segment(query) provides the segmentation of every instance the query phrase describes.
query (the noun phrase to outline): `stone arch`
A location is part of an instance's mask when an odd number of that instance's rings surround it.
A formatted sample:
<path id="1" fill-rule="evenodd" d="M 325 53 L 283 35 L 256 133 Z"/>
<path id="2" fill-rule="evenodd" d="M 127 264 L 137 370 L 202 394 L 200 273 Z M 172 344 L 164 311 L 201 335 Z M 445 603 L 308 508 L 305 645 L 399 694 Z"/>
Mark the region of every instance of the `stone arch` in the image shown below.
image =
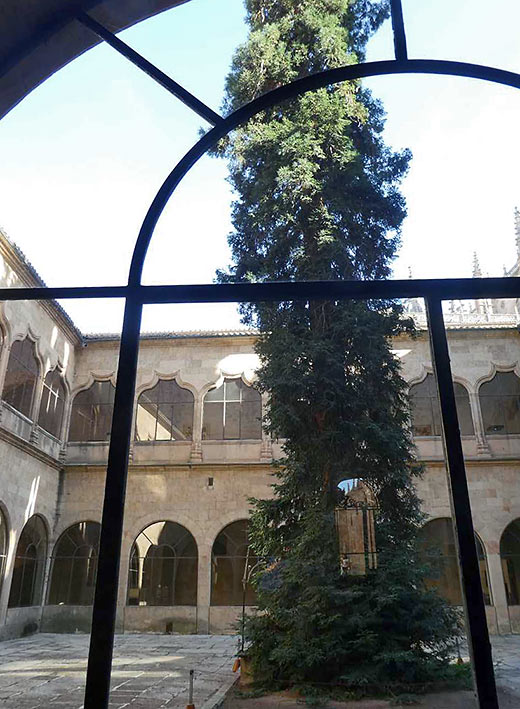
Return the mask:
<path id="1" fill-rule="evenodd" d="M 450 517 L 436 517 L 428 520 L 419 531 L 418 538 L 418 546 L 422 560 L 429 566 L 430 574 L 425 580 L 428 588 L 435 590 L 450 604 L 458 606 L 462 605 L 462 598 L 460 574 L 452 521 Z M 489 581 L 489 575 L 487 569 L 487 557 L 484 545 L 478 534 L 475 532 L 475 540 L 480 571 L 480 577 L 485 605 L 491 605 L 491 599 Z"/>
<path id="2" fill-rule="evenodd" d="M 10 526 L 9 519 L 5 505 L 0 501 L 0 597 L 2 591 L 7 564 L 7 560 L 9 552 L 9 541 Z"/>
<path id="3" fill-rule="evenodd" d="M 203 396 L 202 438 L 208 440 L 262 440 L 262 398 L 260 392 L 248 383 L 243 374 L 231 376 L 220 375 L 216 384 L 207 388 Z"/>
<path id="4" fill-rule="evenodd" d="M 28 328 L 26 336 L 22 338 L 18 337 L 12 341 L 10 345 L 2 391 L 2 399 L 19 413 L 32 420 L 34 414 L 33 410 L 39 382 L 41 378 L 44 365 L 42 358 L 38 350 L 37 340 Z"/>
<path id="5" fill-rule="evenodd" d="M 195 538 L 185 526 L 170 520 L 160 520 L 147 525 L 135 538 L 131 548 L 130 555 L 127 595 L 127 605 L 150 606 L 197 606 L 198 547 Z"/>
<path id="6" fill-rule="evenodd" d="M 38 606 L 42 599 L 48 542 L 48 525 L 45 519 L 40 514 L 33 514 L 26 522 L 21 532 L 17 543 L 8 607 Z"/>
<path id="7" fill-rule="evenodd" d="M 193 387 L 183 385 L 178 374 L 166 376 L 154 372 L 153 384 L 140 387 L 137 393 L 136 404 L 135 439 L 139 441 L 178 440 L 192 440 L 194 427 L 195 403 L 196 395 Z M 168 392 L 168 382 L 176 385 Z M 163 393 L 157 389 L 162 387 Z M 163 382 L 165 386 L 160 387 Z"/>
<path id="8" fill-rule="evenodd" d="M 478 389 L 478 396 L 485 435 L 507 435 L 520 433 L 520 377 L 515 367 L 506 368 L 495 366 L 493 376 L 480 381 Z"/>
<path id="9" fill-rule="evenodd" d="M 244 601 L 246 605 L 256 605 L 256 594 L 250 580 L 251 574 L 259 561 L 258 557 L 251 551 L 248 538 L 248 526 L 249 520 L 242 518 L 225 525 L 216 536 L 212 546 L 211 561 L 211 606 L 240 606 Z"/>
<path id="10" fill-rule="evenodd" d="M 92 379 L 90 386 L 82 388 L 76 391 L 71 403 L 71 410 L 69 427 L 68 440 L 73 442 L 92 441 L 107 441 L 110 435 L 113 413 L 115 393 L 115 387 L 111 377 L 106 377 L 102 379 Z M 97 393 L 94 388 L 97 383 L 110 385 L 106 387 L 98 387 Z M 93 392 L 89 400 L 89 391 Z"/>
<path id="11" fill-rule="evenodd" d="M 97 562 L 99 551 L 99 539 L 101 527 L 100 522 L 89 520 L 82 520 L 67 527 L 60 535 L 54 547 L 51 557 L 51 568 L 47 600 L 47 605 L 91 605 L 93 601 L 97 571 Z"/>
<path id="12" fill-rule="evenodd" d="M 440 436 L 442 431 L 440 409 L 433 372 L 425 369 L 423 379 L 414 381 L 409 387 L 410 409 L 412 424 L 412 429 L 415 436 Z M 469 392 L 465 385 L 454 377 L 454 391 L 460 430 L 462 435 L 474 435 L 475 427 L 471 411 Z"/>
<path id="13" fill-rule="evenodd" d="M 508 606 L 516 606 L 520 605 L 520 518 L 516 518 L 509 523 L 501 534 L 500 541 L 500 556 L 507 601 Z"/>

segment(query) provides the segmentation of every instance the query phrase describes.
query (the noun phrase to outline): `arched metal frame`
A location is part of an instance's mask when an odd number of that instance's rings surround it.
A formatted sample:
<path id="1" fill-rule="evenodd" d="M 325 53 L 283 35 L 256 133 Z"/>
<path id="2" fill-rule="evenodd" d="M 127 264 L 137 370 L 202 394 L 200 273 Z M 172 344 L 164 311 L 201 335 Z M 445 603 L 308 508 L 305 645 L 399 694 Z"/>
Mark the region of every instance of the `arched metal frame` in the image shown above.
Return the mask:
<path id="1" fill-rule="evenodd" d="M 127 285 L 119 287 L 23 288 L 0 288 L 0 300 L 40 300 L 78 298 L 124 298 L 125 302 L 113 420 L 106 479 L 98 569 L 84 709 L 102 709 L 108 706 L 124 507 L 142 309 L 144 304 L 275 301 L 322 299 L 359 299 L 424 298 L 426 304 L 433 361 L 439 396 L 456 541 L 462 574 L 469 645 L 480 709 L 498 709 L 498 705 L 484 604 L 482 595 L 469 496 L 457 416 L 448 348 L 441 303 L 447 299 L 520 298 L 520 279 L 508 278 L 312 282 L 142 286 L 141 276 L 146 253 L 159 217 L 175 189 L 194 164 L 225 135 L 263 110 L 308 92 L 340 82 L 375 76 L 419 73 L 473 78 L 520 89 L 520 75 L 490 67 L 460 62 L 408 58 L 401 0 L 390 0 L 394 36 L 395 60 L 364 63 L 333 69 L 306 77 L 271 91 L 223 118 L 151 64 L 85 13 L 78 12 L 75 19 L 91 30 L 214 126 L 181 160 L 166 179 L 149 208 L 136 242 Z"/>

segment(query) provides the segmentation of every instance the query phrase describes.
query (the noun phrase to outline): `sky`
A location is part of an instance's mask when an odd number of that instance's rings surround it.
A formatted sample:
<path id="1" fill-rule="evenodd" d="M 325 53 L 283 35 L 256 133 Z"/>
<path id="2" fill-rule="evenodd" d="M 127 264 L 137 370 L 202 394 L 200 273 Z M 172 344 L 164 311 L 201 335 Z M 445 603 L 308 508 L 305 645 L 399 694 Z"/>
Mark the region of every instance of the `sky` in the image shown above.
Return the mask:
<path id="1" fill-rule="evenodd" d="M 30 94 L 0 122 L 0 225 L 25 253 L 48 285 L 118 285 L 126 282 L 133 244 L 149 205 L 165 177 L 198 137 L 204 121 L 108 46 L 101 44 L 65 67 Z M 399 256 L 394 265 L 394 277 L 441 277 L 471 276 L 473 255 L 476 250 L 484 275 L 499 275 L 516 260 L 513 210 L 520 202 L 518 171 L 520 164 L 520 93 L 513 89 L 456 77 L 403 76 L 372 78 L 365 82 L 383 102 L 387 113 L 385 140 L 395 149 L 410 148 L 414 157 L 402 187 L 408 207 Z M 242 0 L 194 0 L 141 23 L 119 35 L 122 39 L 217 111 L 221 106 L 225 80 L 234 49 L 247 38 Z M 159 222 L 146 261 L 143 283 L 212 283 L 216 269 L 231 262 L 226 237 L 231 229 L 230 214 L 231 195 L 225 161 L 205 157 L 195 166 L 178 189 Z M 514 0 L 403 1 L 410 58 L 452 59 L 487 64 L 520 72 L 520 3 Z M 143 331 L 234 328 L 240 326 L 235 306 L 231 305 L 146 306 L 143 321 Z M 122 301 L 63 302 L 82 332 L 118 332 L 121 325 Z M 369 44 L 368 60 L 394 58 L 388 21 Z"/>

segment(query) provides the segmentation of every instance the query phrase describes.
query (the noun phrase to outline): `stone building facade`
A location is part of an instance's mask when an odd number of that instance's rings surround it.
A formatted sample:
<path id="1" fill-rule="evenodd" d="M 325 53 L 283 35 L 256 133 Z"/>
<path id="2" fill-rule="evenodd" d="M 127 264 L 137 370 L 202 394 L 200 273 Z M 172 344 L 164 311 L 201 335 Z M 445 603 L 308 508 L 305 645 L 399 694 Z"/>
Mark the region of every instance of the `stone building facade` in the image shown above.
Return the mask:
<path id="1" fill-rule="evenodd" d="M 131 450 L 119 592 L 118 631 L 231 632 L 240 615 L 242 602 L 254 606 L 254 592 L 243 580 L 244 566 L 255 564 L 247 545 L 248 498 L 271 495 L 271 461 L 281 454 L 278 442 L 267 439 L 259 423 L 263 400 L 252 386 L 255 375 L 254 332 L 173 333 L 142 335 L 135 406 L 135 435 Z M 119 344 L 117 336 L 83 336 L 57 303 L 15 302 L 0 305 L 0 464 L 0 639 L 37 631 L 89 631 L 109 431 Z M 477 540 L 490 629 L 499 633 L 520 632 L 520 340 L 516 302 L 450 303 L 446 315 Z M 426 471 L 417 485 L 428 520 L 423 531 L 425 551 L 432 543 L 437 549 L 438 574 L 430 581 L 454 603 L 460 602 L 443 452 L 424 312 L 419 301 L 406 305 L 420 327 L 417 339 L 401 338 L 393 344 L 414 403 L 414 438 Z M 39 277 L 20 251 L 0 232 L 0 281 L 2 286 L 43 285 Z"/>

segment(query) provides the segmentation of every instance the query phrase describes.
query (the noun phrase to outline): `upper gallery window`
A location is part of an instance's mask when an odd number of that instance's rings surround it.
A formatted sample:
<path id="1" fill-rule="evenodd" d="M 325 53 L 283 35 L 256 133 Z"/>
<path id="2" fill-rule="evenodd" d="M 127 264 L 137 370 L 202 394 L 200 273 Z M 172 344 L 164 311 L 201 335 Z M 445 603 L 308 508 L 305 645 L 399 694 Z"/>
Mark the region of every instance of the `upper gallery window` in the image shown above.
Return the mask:
<path id="1" fill-rule="evenodd" d="M 138 400 L 136 426 L 136 440 L 141 441 L 154 441 L 190 440 L 192 436 L 194 408 L 194 396 L 190 391 L 179 386 L 175 380 L 160 380 L 154 387 L 141 393 Z"/>
<path id="2" fill-rule="evenodd" d="M 484 430 L 487 434 L 515 434 L 520 433 L 520 380 L 513 371 L 507 372 L 497 372 L 491 381 L 483 383 L 479 390 L 479 396 L 483 420 Z"/>
<path id="3" fill-rule="evenodd" d="M 18 340 L 12 344 L 7 366 L 2 399 L 18 411 L 26 416 L 31 418 L 33 401 L 39 374 L 39 364 L 35 352 L 35 345 L 30 339 Z"/>
<path id="4" fill-rule="evenodd" d="M 261 418 L 262 413 L 261 396 L 257 390 L 247 385 L 240 379 L 225 379 L 219 387 L 213 389 L 206 394 L 204 401 L 203 428 L 203 438 L 211 440 L 236 439 L 260 439 L 262 431 Z"/>
<path id="5" fill-rule="evenodd" d="M 78 393 L 73 401 L 69 434 L 69 441 L 104 441 L 109 439 L 110 435 L 113 413 L 115 389 L 111 381 L 94 381 L 92 385 L 87 389 Z"/>
<path id="6" fill-rule="evenodd" d="M 415 436 L 440 436 L 442 431 L 440 409 L 434 375 L 429 373 L 422 382 L 412 385 L 409 393 L 411 405 L 413 432 Z M 474 429 L 468 393 L 465 387 L 455 381 L 453 384 L 460 430 L 462 435 L 474 435 Z"/>
<path id="7" fill-rule="evenodd" d="M 55 369 L 47 374 L 44 381 L 38 423 L 40 427 L 57 438 L 60 437 L 61 430 L 65 405 L 66 392 L 63 379 L 58 370 Z"/>

